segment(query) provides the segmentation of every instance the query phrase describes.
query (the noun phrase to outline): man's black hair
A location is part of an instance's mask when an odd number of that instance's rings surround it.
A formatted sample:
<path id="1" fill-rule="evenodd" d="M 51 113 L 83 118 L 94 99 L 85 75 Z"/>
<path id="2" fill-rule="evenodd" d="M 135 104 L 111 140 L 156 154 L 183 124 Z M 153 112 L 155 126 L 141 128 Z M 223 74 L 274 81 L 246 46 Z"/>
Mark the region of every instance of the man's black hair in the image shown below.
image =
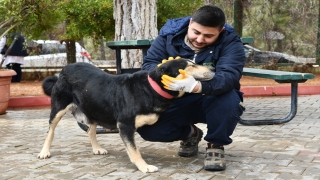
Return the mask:
<path id="1" fill-rule="evenodd" d="M 218 7 L 213 5 L 207 5 L 200 7 L 192 16 L 192 21 L 200 24 L 204 26 L 213 27 L 217 27 L 220 29 L 222 29 L 224 25 L 226 20 L 224 12 Z"/>

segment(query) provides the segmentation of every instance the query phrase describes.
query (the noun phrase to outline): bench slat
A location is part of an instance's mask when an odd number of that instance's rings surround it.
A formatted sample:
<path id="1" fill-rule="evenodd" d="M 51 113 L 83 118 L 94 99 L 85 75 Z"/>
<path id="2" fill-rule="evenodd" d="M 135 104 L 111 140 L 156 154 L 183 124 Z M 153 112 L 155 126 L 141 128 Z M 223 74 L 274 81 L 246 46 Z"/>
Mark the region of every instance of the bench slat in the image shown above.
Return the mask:
<path id="1" fill-rule="evenodd" d="M 107 46 L 112 49 L 120 48 L 121 49 L 139 49 L 139 47 L 149 47 L 153 41 L 154 40 L 129 40 L 125 41 L 113 41 L 107 42 Z"/>
<path id="2" fill-rule="evenodd" d="M 119 47 L 122 49 L 127 49 L 123 47 L 127 47 L 146 45 L 151 45 L 154 40 L 152 39 L 145 39 L 141 40 L 132 40 L 116 41 L 110 41 L 105 44 L 112 49 L 116 49 L 114 48 Z M 249 43 L 253 43 L 253 41 L 254 41 L 252 37 L 244 37 L 246 38 L 241 38 L 241 41 L 245 44 Z"/>
<path id="3" fill-rule="evenodd" d="M 286 72 L 284 71 L 268 70 L 251 68 L 244 68 L 242 74 L 246 76 L 250 76 L 263 78 L 267 78 L 276 80 L 283 81 L 298 80 L 296 81 L 312 79 L 314 78 L 314 74 L 308 73 Z"/>
<path id="4" fill-rule="evenodd" d="M 243 44 L 250 44 L 254 42 L 254 39 L 251 37 L 242 37 L 241 40 Z"/>

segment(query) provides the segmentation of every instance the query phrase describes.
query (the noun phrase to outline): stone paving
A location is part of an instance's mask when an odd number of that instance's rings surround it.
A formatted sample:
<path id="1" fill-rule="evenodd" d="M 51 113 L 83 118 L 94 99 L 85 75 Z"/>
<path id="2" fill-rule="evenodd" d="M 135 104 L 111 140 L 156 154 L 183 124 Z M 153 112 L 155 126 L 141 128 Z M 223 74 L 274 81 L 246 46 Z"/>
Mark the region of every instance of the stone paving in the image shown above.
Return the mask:
<path id="1" fill-rule="evenodd" d="M 145 142 L 137 133 L 136 140 L 143 156 L 147 163 L 157 166 L 160 170 L 155 173 L 143 174 L 130 162 L 120 138 L 118 134 L 97 134 L 101 146 L 107 149 L 110 154 L 104 155 L 93 155 L 90 143 L 86 133 L 79 127 L 70 113 L 66 114 L 57 127 L 51 150 L 51 158 L 42 160 L 36 158 L 41 149 L 48 129 L 49 108 L 31 109 L 9 109 L 5 115 L 0 115 L 0 179 L 18 180 L 23 179 L 41 180 L 54 179 L 89 179 L 135 179 L 151 180 L 156 179 L 199 179 L 203 180 L 210 179 L 311 179 L 320 179 L 320 95 L 313 95 L 309 96 L 298 96 L 298 112 L 296 117 L 287 124 L 262 126 L 250 126 L 238 125 L 232 137 L 235 142 L 225 147 L 227 164 L 227 170 L 219 172 L 211 172 L 203 170 L 203 163 L 206 142 L 201 140 L 198 156 L 187 158 L 178 157 L 176 152 L 180 142 L 166 143 Z M 242 117 L 244 119 L 252 119 L 257 118 L 262 119 L 266 117 L 281 118 L 290 112 L 290 97 L 258 97 L 256 98 L 245 98 L 246 111 Z M 198 124 L 200 128 L 206 131 L 206 125 Z"/>

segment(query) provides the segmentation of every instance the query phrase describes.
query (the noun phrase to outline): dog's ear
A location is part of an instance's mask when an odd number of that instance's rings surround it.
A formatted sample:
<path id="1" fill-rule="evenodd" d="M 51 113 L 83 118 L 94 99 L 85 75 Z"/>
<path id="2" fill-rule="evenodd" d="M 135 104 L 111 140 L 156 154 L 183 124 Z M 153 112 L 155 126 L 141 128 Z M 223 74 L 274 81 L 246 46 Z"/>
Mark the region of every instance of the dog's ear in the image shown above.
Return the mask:
<path id="1" fill-rule="evenodd" d="M 180 73 L 179 74 L 179 69 L 185 69 L 187 65 L 187 61 L 183 60 L 176 60 L 178 61 L 172 60 L 174 61 L 169 61 L 165 63 L 158 67 L 159 71 L 161 75 L 167 75 L 173 77 L 177 77 Z"/>

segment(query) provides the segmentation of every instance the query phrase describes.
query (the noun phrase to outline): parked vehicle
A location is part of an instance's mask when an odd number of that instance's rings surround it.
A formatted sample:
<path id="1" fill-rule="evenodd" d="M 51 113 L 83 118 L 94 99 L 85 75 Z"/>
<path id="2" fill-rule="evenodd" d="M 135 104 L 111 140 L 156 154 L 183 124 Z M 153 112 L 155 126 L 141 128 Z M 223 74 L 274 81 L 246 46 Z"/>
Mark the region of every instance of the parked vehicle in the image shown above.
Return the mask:
<path id="1" fill-rule="evenodd" d="M 283 53 L 267 51 L 262 51 L 249 45 L 244 45 L 244 49 L 246 58 L 246 63 L 251 63 L 249 64 L 256 63 L 315 63 L 317 59 L 313 58 L 309 58 L 299 57 Z"/>
<path id="2" fill-rule="evenodd" d="M 61 45 L 60 41 L 52 40 L 33 40 L 33 41 L 27 43 L 29 54 L 29 56 L 24 57 L 24 65 L 22 66 L 29 67 L 44 67 L 48 66 L 52 67 L 57 66 L 63 66 L 67 65 L 66 43 L 62 43 Z M 91 57 L 89 53 L 78 43 L 76 41 L 76 62 L 86 62 L 91 63 Z"/>

